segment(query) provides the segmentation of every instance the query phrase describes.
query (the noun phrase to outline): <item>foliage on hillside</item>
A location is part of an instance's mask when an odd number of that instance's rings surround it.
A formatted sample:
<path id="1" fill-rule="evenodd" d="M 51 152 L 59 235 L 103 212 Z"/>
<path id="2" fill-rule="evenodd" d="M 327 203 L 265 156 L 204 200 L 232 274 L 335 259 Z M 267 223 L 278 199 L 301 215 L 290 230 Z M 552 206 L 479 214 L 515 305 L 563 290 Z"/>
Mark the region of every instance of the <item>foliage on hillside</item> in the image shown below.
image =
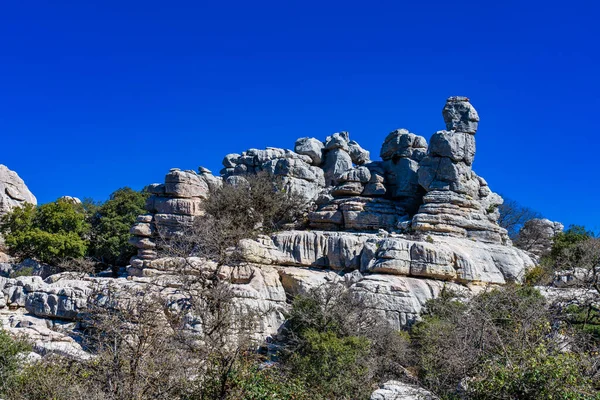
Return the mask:
<path id="1" fill-rule="evenodd" d="M 0 221 L 0 232 L 4 237 L 6 245 L 12 255 L 21 259 L 32 258 L 41 262 L 57 266 L 80 265 L 75 260 L 82 260 L 86 257 L 105 265 L 125 265 L 134 252 L 134 248 L 127 243 L 131 226 L 135 220 L 136 216 L 144 212 L 144 205 L 147 194 L 127 188 L 123 188 L 114 192 L 106 202 L 98 205 L 91 202 L 78 203 L 67 199 L 61 199 L 35 207 L 28 203 L 4 215 Z"/>

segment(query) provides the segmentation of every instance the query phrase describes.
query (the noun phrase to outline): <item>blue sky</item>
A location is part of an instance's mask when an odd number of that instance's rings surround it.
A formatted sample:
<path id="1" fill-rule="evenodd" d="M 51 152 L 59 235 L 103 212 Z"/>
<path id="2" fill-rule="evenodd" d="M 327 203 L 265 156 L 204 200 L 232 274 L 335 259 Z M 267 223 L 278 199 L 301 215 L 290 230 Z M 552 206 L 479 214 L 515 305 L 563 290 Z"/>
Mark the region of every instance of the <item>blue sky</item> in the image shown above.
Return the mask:
<path id="1" fill-rule="evenodd" d="M 7 1 L 0 1 L 0 162 L 19 173 L 42 203 L 66 195 L 104 200 L 118 187 L 129 186 L 139 189 L 152 182 L 160 182 L 171 167 L 194 169 L 201 165 L 217 172 L 224 154 L 268 146 L 292 148 L 297 137 L 314 136 L 321 139 L 343 129 L 376 157 L 387 132 L 403 127 L 428 138 L 444 126 L 440 111 L 449 95 L 468 95 L 481 116 L 474 169 L 497 191 L 566 224 L 582 224 L 600 231 L 600 176 L 598 167 L 600 90 L 599 5 L 593 2 L 372 1 L 281 1 L 277 2 L 197 1 Z"/>

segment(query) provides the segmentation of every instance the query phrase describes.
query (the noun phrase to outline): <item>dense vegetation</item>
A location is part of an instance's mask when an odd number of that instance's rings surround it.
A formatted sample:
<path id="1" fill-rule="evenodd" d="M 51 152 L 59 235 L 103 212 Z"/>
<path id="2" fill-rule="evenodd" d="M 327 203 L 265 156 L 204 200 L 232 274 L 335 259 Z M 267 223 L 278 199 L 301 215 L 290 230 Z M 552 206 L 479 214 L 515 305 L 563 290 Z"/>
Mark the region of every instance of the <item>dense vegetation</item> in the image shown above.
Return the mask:
<path id="1" fill-rule="evenodd" d="M 36 207 L 30 204 L 17 208 L 0 219 L 0 230 L 10 253 L 20 259 L 31 258 L 50 265 L 71 269 L 85 266 L 88 270 L 110 266 L 121 266 L 126 265 L 130 257 L 135 253 L 135 249 L 127 243 L 131 226 L 138 215 L 144 213 L 144 205 L 147 194 L 127 188 L 123 188 L 114 192 L 106 202 L 99 204 L 88 201 L 81 203 L 63 198 Z M 87 258 L 89 262 L 82 262 Z"/>

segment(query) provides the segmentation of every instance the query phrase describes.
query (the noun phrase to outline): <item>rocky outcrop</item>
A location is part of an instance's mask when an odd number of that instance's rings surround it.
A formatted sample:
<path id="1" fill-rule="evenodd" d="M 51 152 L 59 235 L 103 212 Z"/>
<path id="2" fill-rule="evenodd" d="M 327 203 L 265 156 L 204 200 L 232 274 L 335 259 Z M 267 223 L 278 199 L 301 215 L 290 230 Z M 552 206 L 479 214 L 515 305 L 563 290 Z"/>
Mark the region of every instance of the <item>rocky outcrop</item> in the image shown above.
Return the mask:
<path id="1" fill-rule="evenodd" d="M 415 231 L 469 238 L 485 242 L 506 244 L 510 242 L 506 230 L 496 224 L 499 216 L 498 207 L 504 200 L 489 189 L 487 182 L 472 171 L 472 165 L 475 153 L 475 136 L 479 120 L 477 113 L 466 97 L 449 97 L 443 110 L 443 114 L 447 130 L 435 133 L 431 138 L 427 154 L 419 163 L 418 182 L 427 192 L 423 198 L 423 204 L 413 218 L 412 227 Z"/>
<path id="2" fill-rule="evenodd" d="M 549 253 L 552 247 L 556 235 L 563 232 L 564 228 L 563 224 L 545 219 L 534 218 L 526 222 L 520 230 L 517 238 L 516 245 L 520 248 L 530 252 L 539 257 Z"/>
<path id="3" fill-rule="evenodd" d="M 288 231 L 275 234 L 271 237 L 262 238 L 259 242 L 247 241 L 243 243 L 246 258 L 252 262 L 264 265 L 289 266 L 326 269 L 347 272 L 356 270 L 366 273 L 419 277 L 465 284 L 504 284 L 510 282 L 521 282 L 526 270 L 534 266 L 532 259 L 524 252 L 514 247 L 488 243 L 453 237 L 431 236 L 428 241 L 412 239 L 402 235 L 315 231 Z"/>
<path id="4" fill-rule="evenodd" d="M 35 197 L 29 190 L 17 173 L 9 169 L 4 165 L 0 164 L 0 215 L 26 203 L 37 204 L 37 201 Z"/>
<path id="5" fill-rule="evenodd" d="M 171 169 L 167 175 L 163 184 L 152 184 L 145 188 L 150 194 L 145 205 L 149 214 L 140 215 L 130 231 L 132 237 L 129 242 L 138 249 L 137 257 L 131 261 L 132 266 L 140 268 L 145 260 L 151 260 L 157 258 L 157 241 L 163 238 L 167 239 L 180 232 L 193 221 L 194 217 L 202 214 L 201 202 L 207 198 L 211 189 L 222 184 L 221 178 L 213 176 L 210 171 L 201 167 L 198 173 L 190 170 Z"/>
<path id="6" fill-rule="evenodd" d="M 288 297 L 314 286 L 343 279 L 352 279 L 351 289 L 396 326 L 405 326 L 415 320 L 427 300 L 433 298 L 446 286 L 456 290 L 474 290 L 485 285 L 499 285 L 522 280 L 526 270 L 535 264 L 528 254 L 512 246 L 506 231 L 498 225 L 498 207 L 504 200 L 491 191 L 486 181 L 472 170 L 479 116 L 466 97 L 449 97 L 442 111 L 446 129 L 435 133 L 428 144 L 425 138 L 404 129 L 397 129 L 387 135 L 380 150 L 381 160 L 371 161 L 369 152 L 350 138 L 349 132 L 337 132 L 321 140 L 309 137 L 298 139 L 293 150 L 275 148 L 253 149 L 225 156 L 220 176 L 216 177 L 201 168 L 200 172 L 172 170 L 162 184 L 150 185 L 149 190 L 153 195 L 148 201 L 148 214 L 140 216 L 132 229 L 132 243 L 140 249 L 129 270 L 134 276 L 153 277 L 191 268 L 188 261 L 176 268 L 172 261 L 156 260 L 156 235 L 174 235 L 202 213 L 202 201 L 210 194 L 210 188 L 225 183 L 237 184 L 250 174 L 266 174 L 284 185 L 286 190 L 301 197 L 310 204 L 305 226 L 242 243 L 246 266 L 229 278 L 249 287 L 248 270 L 265 279 L 254 283 L 273 288 L 280 298 Z M 271 290 L 263 288 L 251 301 L 255 303 L 269 298 Z M 271 280 L 277 274 L 278 281 Z"/>

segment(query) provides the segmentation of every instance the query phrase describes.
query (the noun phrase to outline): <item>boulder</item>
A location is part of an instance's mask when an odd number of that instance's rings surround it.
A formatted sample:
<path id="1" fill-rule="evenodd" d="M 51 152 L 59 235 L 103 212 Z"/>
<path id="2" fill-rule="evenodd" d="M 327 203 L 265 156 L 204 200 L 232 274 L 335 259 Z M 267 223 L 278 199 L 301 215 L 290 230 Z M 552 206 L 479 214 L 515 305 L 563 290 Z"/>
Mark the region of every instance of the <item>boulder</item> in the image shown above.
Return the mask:
<path id="1" fill-rule="evenodd" d="M 10 211 L 16 207 L 18 207 L 26 203 L 37 204 L 37 201 L 35 197 L 29 190 L 17 173 L 9 169 L 4 165 L 0 164 L 0 215 Z"/>
<path id="2" fill-rule="evenodd" d="M 297 140 L 295 144 L 294 151 L 299 154 L 309 156 L 312 161 L 312 165 L 319 166 L 323 160 L 323 156 L 324 144 L 320 141 L 318 139 L 305 137 Z"/>
<path id="3" fill-rule="evenodd" d="M 478 128 L 479 116 L 474 107 L 469 103 L 469 99 L 467 97 L 459 96 L 453 96 L 448 99 L 442 112 L 444 120 L 446 124 L 446 129 L 450 131 L 464 132 L 472 134 L 475 134 Z"/>

